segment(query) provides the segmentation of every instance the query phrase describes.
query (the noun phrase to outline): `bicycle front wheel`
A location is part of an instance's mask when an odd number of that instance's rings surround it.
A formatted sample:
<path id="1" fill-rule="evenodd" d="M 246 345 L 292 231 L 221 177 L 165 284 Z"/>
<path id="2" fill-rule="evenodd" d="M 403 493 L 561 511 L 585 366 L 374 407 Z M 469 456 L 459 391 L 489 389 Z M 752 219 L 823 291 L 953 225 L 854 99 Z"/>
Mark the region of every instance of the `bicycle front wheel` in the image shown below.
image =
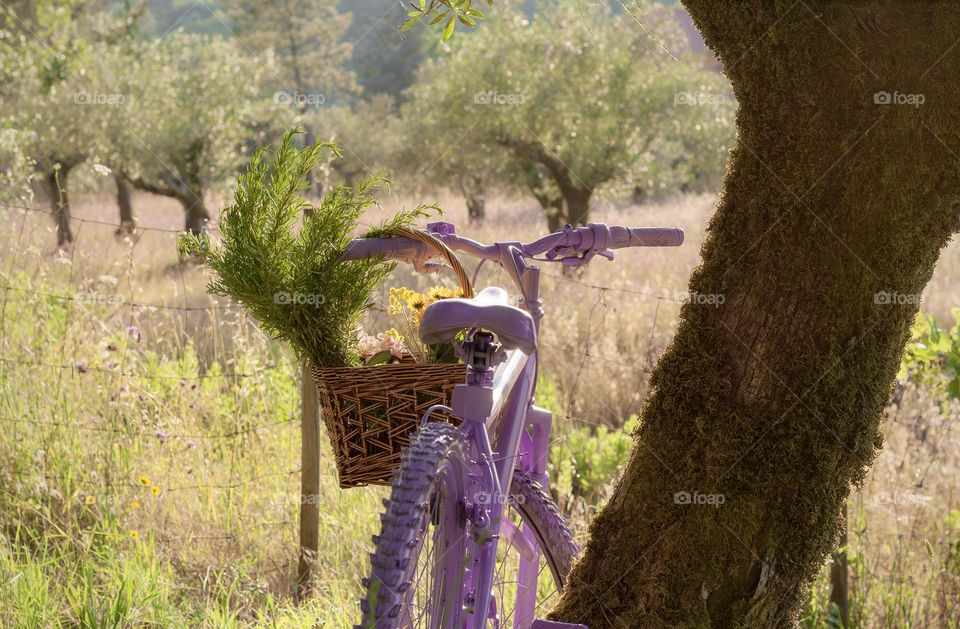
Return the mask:
<path id="1" fill-rule="evenodd" d="M 377 548 L 371 556 L 371 577 L 364 580 L 367 595 L 361 603 L 362 629 L 448 629 L 464 627 L 472 595 L 464 577 L 473 566 L 476 547 L 464 502 L 470 487 L 468 446 L 459 430 L 447 424 L 430 423 L 421 430 L 406 451 L 383 516 L 381 534 L 373 539 Z M 534 481 L 518 469 L 514 476 L 504 516 L 494 575 L 491 608 L 482 612 L 489 620 L 488 626 L 499 629 L 527 627 L 532 619 L 549 611 L 579 550 L 570 531 L 546 492 Z"/>
<path id="2" fill-rule="evenodd" d="M 375 551 L 371 556 L 371 576 L 363 581 L 367 595 L 361 603 L 362 629 L 445 629 L 462 626 L 463 610 L 463 587 L 468 548 L 467 520 L 463 500 L 468 480 L 467 448 L 460 430 L 448 424 L 430 423 L 420 430 L 404 453 L 398 474 L 392 483 L 392 491 L 381 517 L 381 534 L 374 537 Z"/>

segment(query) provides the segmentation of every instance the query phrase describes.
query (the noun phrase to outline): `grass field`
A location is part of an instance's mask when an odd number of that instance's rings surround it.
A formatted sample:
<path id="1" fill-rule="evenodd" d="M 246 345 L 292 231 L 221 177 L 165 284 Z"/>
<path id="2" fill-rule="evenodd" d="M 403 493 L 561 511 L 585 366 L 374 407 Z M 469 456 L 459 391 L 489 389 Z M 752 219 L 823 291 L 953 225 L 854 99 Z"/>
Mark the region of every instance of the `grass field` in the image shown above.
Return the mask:
<path id="1" fill-rule="evenodd" d="M 1 210 L 0 265 L 4 285 L 0 340 L 0 625 L 15 627 L 237 626 L 348 627 L 354 622 L 382 489 L 339 490 L 328 449 L 322 453 L 321 555 L 317 558 L 314 598 L 294 605 L 299 497 L 299 368 L 291 352 L 264 337 L 236 307 L 205 295 L 203 270 L 178 262 L 174 239 L 181 223 L 177 205 L 147 195 L 134 198 L 142 231 L 119 240 L 112 232 L 117 213 L 109 199 L 93 193 L 75 200 L 77 242 L 70 252 L 56 253 L 52 219 L 43 213 Z M 642 407 L 647 372 L 672 336 L 689 274 L 695 268 L 714 197 L 696 196 L 619 209 L 601 203 L 594 220 L 627 225 L 680 225 L 689 237 L 681 249 L 621 251 L 613 264 L 599 258 L 588 271 L 568 278 L 546 269 L 541 398 L 559 417 L 551 464 L 559 477 L 555 495 L 581 536 L 628 454 L 629 438 L 621 426 Z M 853 494 L 849 505 L 852 627 L 960 627 L 960 437 L 960 405 L 925 388 L 904 384 L 888 412 L 886 445 L 864 486 Z M 488 220 L 481 229 L 466 229 L 465 211 L 459 199 L 439 199 L 461 231 L 483 241 L 533 238 L 545 230 L 544 221 L 529 200 L 488 200 Z M 947 322 L 960 297 L 960 246 L 948 248 L 923 300 L 923 310 Z M 804 625 L 827 626 L 829 587 L 827 567 L 813 588 Z M 430 282 L 403 267 L 394 274 L 393 285 L 424 288 Z M 367 326 L 374 330 L 392 325 L 382 307 L 371 312 Z M 484 269 L 480 284 L 506 282 L 493 268 Z M 389 207 L 412 201 L 389 199 Z"/>

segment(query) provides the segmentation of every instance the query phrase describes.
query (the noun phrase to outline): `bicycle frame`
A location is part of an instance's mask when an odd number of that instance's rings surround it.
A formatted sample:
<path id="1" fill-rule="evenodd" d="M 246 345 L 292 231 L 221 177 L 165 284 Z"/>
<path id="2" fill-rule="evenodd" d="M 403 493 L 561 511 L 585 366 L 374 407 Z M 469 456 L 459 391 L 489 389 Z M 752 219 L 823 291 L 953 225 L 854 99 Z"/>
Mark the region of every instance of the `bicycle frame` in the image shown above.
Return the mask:
<path id="1" fill-rule="evenodd" d="M 495 370 L 493 383 L 485 386 L 480 379 L 455 387 L 451 404 L 454 414 L 463 419 L 462 430 L 466 439 L 477 448 L 477 460 L 481 466 L 482 482 L 475 493 L 473 520 L 480 542 L 473 567 L 466 582 L 467 591 L 474 591 L 473 614 L 468 617 L 467 626 L 485 629 L 491 608 L 492 583 L 501 524 L 514 469 L 518 460 L 531 463 L 528 471 L 544 484 L 547 480 L 546 463 L 551 417 L 550 411 L 532 406 L 537 370 L 537 354 L 527 356 L 518 351 L 512 351 L 504 364 Z M 509 530 L 507 541 L 521 549 L 514 627 L 527 627 L 532 623 L 536 604 L 536 583 L 539 572 L 539 547 L 531 532 L 525 529 Z M 528 417 L 535 418 L 536 442 L 527 434 Z M 496 422 L 496 449 L 491 447 L 490 434 Z"/>

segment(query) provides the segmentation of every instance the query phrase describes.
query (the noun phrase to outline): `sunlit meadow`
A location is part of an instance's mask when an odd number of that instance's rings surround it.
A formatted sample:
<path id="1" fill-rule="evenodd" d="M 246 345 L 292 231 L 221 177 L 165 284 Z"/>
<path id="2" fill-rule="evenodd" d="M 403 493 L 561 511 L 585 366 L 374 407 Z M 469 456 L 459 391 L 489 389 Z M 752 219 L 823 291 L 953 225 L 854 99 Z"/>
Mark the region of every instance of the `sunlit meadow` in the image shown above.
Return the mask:
<path id="1" fill-rule="evenodd" d="M 347 627 L 357 620 L 360 588 L 384 490 L 374 488 L 339 490 L 328 446 L 322 451 L 321 536 L 312 598 L 295 602 L 299 488 L 299 367 L 290 351 L 267 338 L 231 303 L 206 296 L 203 270 L 179 261 L 174 244 L 181 221 L 178 205 L 146 196 L 134 198 L 142 228 L 132 236 L 114 237 L 115 208 L 104 196 L 92 193 L 76 199 L 77 239 L 71 251 L 58 254 L 49 215 L 4 209 L 0 243 L 3 285 L 0 383 L 0 625 L 22 627 L 206 626 Z M 555 497 L 583 539 L 591 516 L 607 496 L 631 445 L 623 423 L 638 413 L 646 395 L 646 376 L 674 332 L 687 278 L 695 266 L 715 197 L 685 196 L 627 208 L 600 201 L 595 220 L 632 225 L 680 225 L 688 235 L 681 249 L 623 251 L 614 262 L 598 259 L 587 271 L 569 276 L 547 267 L 540 401 L 558 416 L 551 456 Z M 853 493 L 849 506 L 849 549 L 853 627 L 958 626 L 960 585 L 960 501 L 957 497 L 960 405 L 913 384 L 900 386 L 887 416 L 886 446 L 864 486 Z M 546 231 L 542 215 L 528 199 L 491 198 L 485 225 L 469 229 L 460 199 L 439 199 L 461 232 L 483 241 L 529 239 Z M 960 250 L 954 245 L 945 253 L 922 307 L 947 324 L 960 287 Z M 811 595 L 804 623 L 810 627 L 828 625 L 829 573 L 826 566 Z M 420 288 L 452 278 L 424 278 L 400 267 L 390 285 Z M 384 306 L 386 286 L 365 325 L 370 331 L 393 326 Z M 481 272 L 481 284 L 505 282 L 493 268 Z M 411 199 L 386 198 L 386 209 L 415 205 Z"/>

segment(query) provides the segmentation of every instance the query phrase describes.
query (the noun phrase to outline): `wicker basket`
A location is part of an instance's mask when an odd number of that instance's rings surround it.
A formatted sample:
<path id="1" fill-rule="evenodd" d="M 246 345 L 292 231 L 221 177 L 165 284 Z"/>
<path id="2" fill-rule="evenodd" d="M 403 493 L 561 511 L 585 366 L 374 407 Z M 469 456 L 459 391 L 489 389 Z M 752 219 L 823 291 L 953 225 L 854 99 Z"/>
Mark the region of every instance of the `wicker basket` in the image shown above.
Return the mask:
<path id="1" fill-rule="evenodd" d="M 465 382 L 466 366 L 461 364 L 429 364 L 403 363 L 369 367 L 315 368 L 311 370 L 317 385 L 321 411 L 334 452 L 340 486 L 346 488 L 367 485 L 387 485 L 400 463 L 400 454 L 408 444 L 426 410 L 436 404 L 448 405 L 454 386 Z M 458 278 L 463 294 L 468 297 L 473 295 L 471 283 L 461 263 L 447 246 L 427 232 L 402 228 L 395 231 L 397 235 L 416 239 L 433 246 L 447 262 Z M 456 420 L 445 413 L 436 413 L 434 418 L 449 421 Z"/>
<path id="2" fill-rule="evenodd" d="M 312 372 L 317 384 L 321 411 L 334 452 L 340 486 L 346 488 L 367 485 L 387 485 L 400 464 L 400 453 L 409 443 L 425 411 L 434 404 L 449 404 L 453 387 L 464 382 L 466 367 L 461 364 L 397 364 L 371 367 L 347 368 L 314 368 Z M 444 413 L 436 413 L 433 418 L 450 421 L 455 419 Z"/>

